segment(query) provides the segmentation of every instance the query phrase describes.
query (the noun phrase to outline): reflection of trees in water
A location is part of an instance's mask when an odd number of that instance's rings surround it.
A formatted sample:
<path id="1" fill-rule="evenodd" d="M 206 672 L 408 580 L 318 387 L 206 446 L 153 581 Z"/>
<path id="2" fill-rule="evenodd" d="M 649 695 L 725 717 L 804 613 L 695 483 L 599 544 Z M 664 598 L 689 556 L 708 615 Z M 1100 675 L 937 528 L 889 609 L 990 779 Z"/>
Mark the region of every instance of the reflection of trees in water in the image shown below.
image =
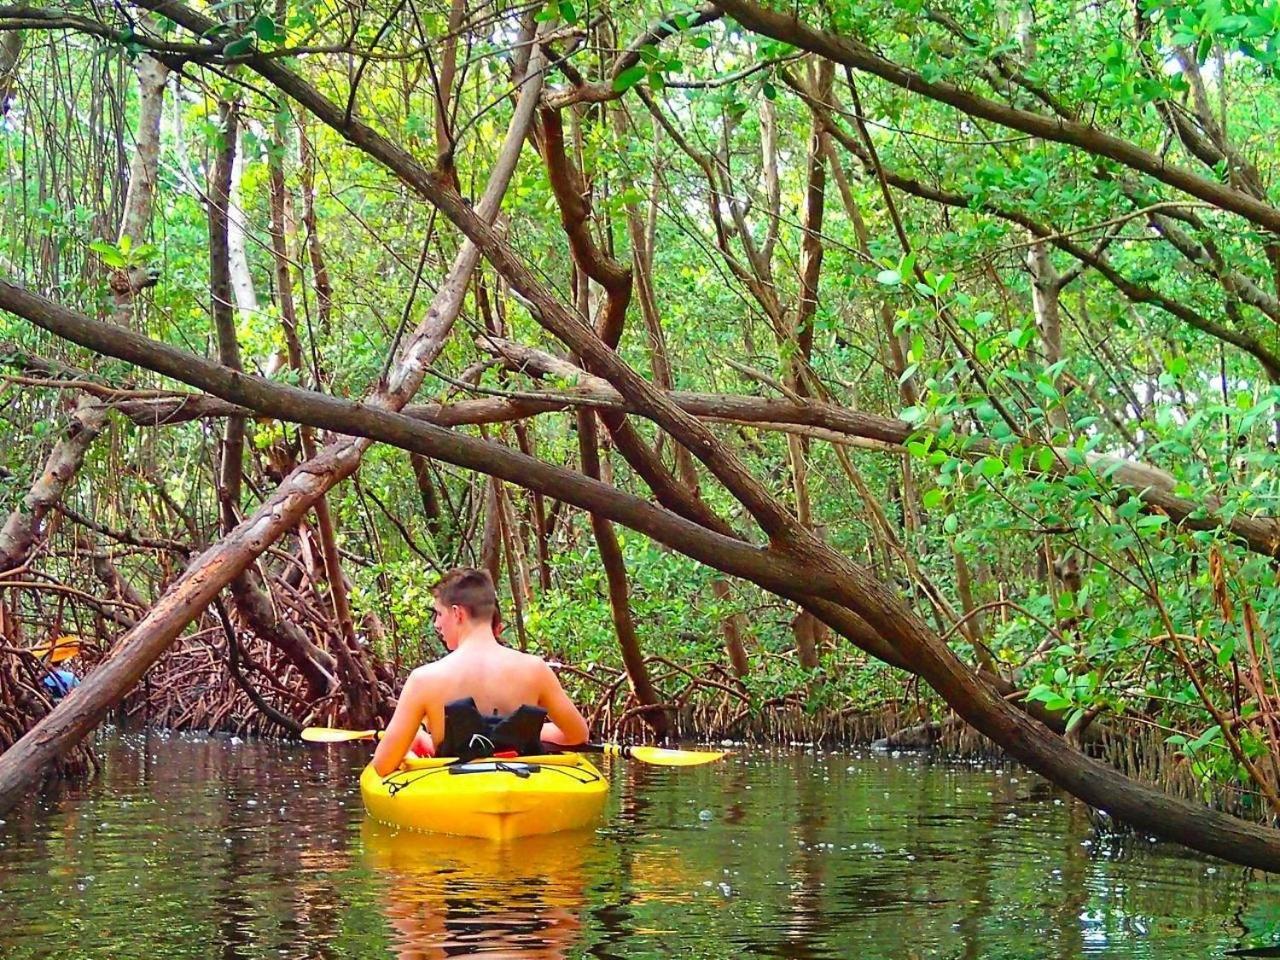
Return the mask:
<path id="1" fill-rule="evenodd" d="M 638 763 L 613 764 L 612 774 L 619 783 L 619 808 L 611 824 L 611 833 L 618 837 L 618 842 L 610 844 L 611 873 L 592 893 L 603 896 L 604 902 L 592 907 L 589 913 L 593 925 L 599 932 L 599 938 L 587 948 L 589 954 L 602 960 L 620 960 L 628 954 L 624 946 L 634 937 L 635 912 L 632 908 L 637 895 L 634 882 L 636 846 L 633 840 L 645 830 L 652 805 L 649 785 L 654 774 L 646 765 Z M 622 953 L 613 953 L 613 947 L 624 947 Z"/>
<path id="2" fill-rule="evenodd" d="M 208 883 L 212 892 L 212 919 L 217 924 L 222 960 L 254 960 L 267 950 L 288 951 L 304 943 L 309 956 L 324 957 L 341 929 L 345 906 L 341 884 L 342 872 L 349 864 L 348 839 L 350 758 L 336 751 L 290 752 L 282 758 L 278 747 L 231 752 L 217 743 L 195 752 L 204 781 L 222 784 L 222 801 L 218 806 L 219 825 L 212 837 L 221 838 L 223 849 Z M 285 764 L 296 767 L 297 777 L 280 776 Z"/>
<path id="3" fill-rule="evenodd" d="M 1005 807 L 995 802 L 986 805 L 986 811 L 963 840 L 967 852 L 963 860 L 966 866 L 963 885 L 965 898 L 957 928 L 962 944 L 961 957 L 965 960 L 981 960 L 985 955 L 983 948 L 982 923 L 990 917 L 993 909 L 992 880 L 996 859 L 997 834 L 1001 826 L 1001 817 Z"/>
<path id="4" fill-rule="evenodd" d="M 358 775 L 349 752 L 342 751 L 311 751 L 295 759 L 302 767 L 308 783 L 324 785 L 319 790 L 312 786 L 297 791 L 290 789 L 292 782 L 279 781 L 279 789 L 264 801 L 271 804 L 267 816 L 282 806 L 289 821 L 286 828 L 271 832 L 267 855 L 271 862 L 272 887 L 288 893 L 280 898 L 292 904 L 291 916 L 282 921 L 281 933 L 313 945 L 317 957 L 329 956 L 330 946 L 340 934 L 347 908 L 345 871 L 351 866 L 350 837 L 351 820 L 358 810 L 352 779 Z"/>
<path id="5" fill-rule="evenodd" d="M 784 870 L 789 887 L 783 902 L 779 904 L 777 918 L 756 926 L 742 940 L 744 954 L 792 958 L 796 960 L 836 956 L 831 950 L 822 946 L 824 935 L 830 927 L 831 918 L 824 902 L 824 886 L 827 867 L 820 843 L 827 820 L 829 803 L 819 794 L 826 789 L 812 767 L 812 757 L 798 755 L 791 758 L 792 769 L 790 781 L 795 791 L 792 802 L 783 810 L 764 811 L 764 815 L 775 818 L 779 824 L 775 837 L 786 842 Z M 738 797 L 730 808 L 745 803 L 745 790 L 750 778 L 743 769 L 740 776 L 729 781 L 730 794 Z M 755 801 L 768 803 L 770 798 L 762 795 Z"/>
<path id="6" fill-rule="evenodd" d="M 823 783 L 812 771 L 797 770 L 796 823 L 792 830 L 792 838 L 795 842 L 794 852 L 788 866 L 788 872 L 793 882 L 783 926 L 785 932 L 781 947 L 781 955 L 798 960 L 826 955 L 820 951 L 816 938 L 827 928 L 829 917 L 822 904 L 825 872 L 825 859 L 818 846 L 826 820 L 826 804 L 818 795 Z"/>
<path id="7" fill-rule="evenodd" d="M 650 784 L 655 774 L 651 768 L 641 763 L 613 763 L 612 774 L 620 783 L 619 798 L 619 808 L 611 823 L 613 832 L 623 834 L 629 832 L 633 833 L 644 826 L 647 813 L 652 806 Z"/>

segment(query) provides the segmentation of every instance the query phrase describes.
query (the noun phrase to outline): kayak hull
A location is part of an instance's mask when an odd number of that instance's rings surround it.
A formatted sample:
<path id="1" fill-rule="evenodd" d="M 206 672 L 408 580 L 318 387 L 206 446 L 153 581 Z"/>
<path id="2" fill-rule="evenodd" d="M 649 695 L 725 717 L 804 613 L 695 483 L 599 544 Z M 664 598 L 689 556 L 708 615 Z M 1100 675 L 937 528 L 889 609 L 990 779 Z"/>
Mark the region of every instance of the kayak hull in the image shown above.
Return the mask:
<path id="1" fill-rule="evenodd" d="M 460 764 L 451 759 L 412 759 L 404 767 L 383 780 L 370 765 L 365 768 L 360 783 L 365 808 L 372 820 L 410 830 L 487 838 L 498 841 L 584 828 L 596 823 L 608 794 L 608 784 L 598 769 L 579 754 L 557 755 L 497 760 L 491 758 Z"/>

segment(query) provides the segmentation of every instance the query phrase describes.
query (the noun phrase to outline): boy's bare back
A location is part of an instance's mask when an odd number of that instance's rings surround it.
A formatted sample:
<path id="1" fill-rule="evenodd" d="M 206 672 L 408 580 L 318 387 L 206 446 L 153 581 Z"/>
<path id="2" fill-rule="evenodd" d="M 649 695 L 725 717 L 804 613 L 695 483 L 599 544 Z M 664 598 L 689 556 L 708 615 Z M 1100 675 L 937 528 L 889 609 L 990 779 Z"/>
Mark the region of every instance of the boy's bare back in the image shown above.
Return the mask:
<path id="1" fill-rule="evenodd" d="M 551 723 L 567 733 L 576 730 L 582 717 L 565 693 L 553 671 L 542 658 L 505 647 L 495 641 L 474 643 L 458 649 L 436 662 L 417 668 L 407 681 L 404 694 L 421 703 L 428 730 L 437 744 L 444 736 L 444 705 L 471 696 L 481 713 L 505 715 L 526 704 L 546 709 Z M 581 737 L 562 742 L 573 743 L 585 741 L 587 732 L 582 722 Z"/>

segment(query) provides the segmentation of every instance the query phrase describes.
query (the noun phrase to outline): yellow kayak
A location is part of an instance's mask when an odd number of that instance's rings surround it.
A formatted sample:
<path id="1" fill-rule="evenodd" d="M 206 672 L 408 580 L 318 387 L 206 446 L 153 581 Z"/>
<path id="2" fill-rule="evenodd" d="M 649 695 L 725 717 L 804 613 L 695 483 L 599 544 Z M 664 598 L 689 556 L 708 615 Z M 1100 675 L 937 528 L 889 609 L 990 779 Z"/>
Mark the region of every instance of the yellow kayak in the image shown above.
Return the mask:
<path id="1" fill-rule="evenodd" d="M 407 761 L 404 767 L 383 780 L 369 764 L 362 773 L 360 784 L 365 806 L 370 818 L 389 825 L 414 830 L 503 840 L 583 828 L 594 823 L 603 807 L 609 787 L 601 772 L 578 753 L 503 759 L 489 758 L 460 763 L 451 758 L 420 758 Z"/>

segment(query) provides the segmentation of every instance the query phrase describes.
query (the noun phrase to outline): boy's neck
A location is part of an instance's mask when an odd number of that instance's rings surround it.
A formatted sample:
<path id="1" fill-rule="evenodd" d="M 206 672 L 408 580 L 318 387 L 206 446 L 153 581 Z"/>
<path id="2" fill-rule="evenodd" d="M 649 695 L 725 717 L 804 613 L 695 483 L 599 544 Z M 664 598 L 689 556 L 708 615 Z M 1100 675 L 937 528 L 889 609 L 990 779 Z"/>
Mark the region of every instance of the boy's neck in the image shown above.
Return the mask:
<path id="1" fill-rule="evenodd" d="M 498 642 L 489 624 L 477 624 L 470 630 L 464 633 L 459 639 L 456 649 L 460 650 L 466 647 L 475 648 L 486 645 L 497 645 Z"/>

